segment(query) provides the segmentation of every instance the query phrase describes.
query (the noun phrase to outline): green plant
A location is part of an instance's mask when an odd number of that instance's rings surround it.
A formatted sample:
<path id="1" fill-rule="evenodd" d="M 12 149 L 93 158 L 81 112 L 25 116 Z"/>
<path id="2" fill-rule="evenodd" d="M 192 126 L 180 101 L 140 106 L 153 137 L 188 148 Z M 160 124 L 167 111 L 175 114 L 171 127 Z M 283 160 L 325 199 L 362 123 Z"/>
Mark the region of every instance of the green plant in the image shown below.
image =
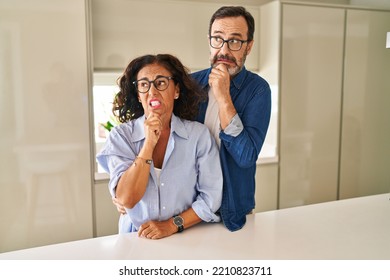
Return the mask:
<path id="1" fill-rule="evenodd" d="M 115 118 L 111 116 L 109 121 L 108 121 L 105 123 L 100 123 L 100 125 L 106 129 L 106 130 L 110 132 L 112 128 L 116 126 L 117 124 L 118 126 L 118 120 L 117 122 Z"/>

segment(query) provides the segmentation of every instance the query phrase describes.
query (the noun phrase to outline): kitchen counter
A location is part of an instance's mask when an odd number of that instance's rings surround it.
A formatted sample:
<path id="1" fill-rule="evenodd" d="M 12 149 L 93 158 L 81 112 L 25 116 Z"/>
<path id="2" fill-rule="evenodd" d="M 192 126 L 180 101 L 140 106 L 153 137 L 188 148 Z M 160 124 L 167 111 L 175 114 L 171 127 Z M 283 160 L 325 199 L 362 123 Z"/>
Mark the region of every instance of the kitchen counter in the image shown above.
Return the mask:
<path id="1" fill-rule="evenodd" d="M 199 224 L 182 232 L 160 240 L 150 240 L 138 237 L 136 233 L 107 236 L 28 249 L 4 253 L 0 254 L 0 259 L 42 259 L 56 259 L 60 260 L 73 259 L 88 259 L 92 260 L 103 259 L 125 259 L 154 260 L 161 259 L 170 260 L 174 259 L 189 260 L 254 260 L 258 259 L 279 260 L 344 260 L 390 260 L 390 193 L 316 204 L 253 214 L 247 216 L 247 223 L 243 229 L 235 232 L 230 232 L 221 224 Z"/>

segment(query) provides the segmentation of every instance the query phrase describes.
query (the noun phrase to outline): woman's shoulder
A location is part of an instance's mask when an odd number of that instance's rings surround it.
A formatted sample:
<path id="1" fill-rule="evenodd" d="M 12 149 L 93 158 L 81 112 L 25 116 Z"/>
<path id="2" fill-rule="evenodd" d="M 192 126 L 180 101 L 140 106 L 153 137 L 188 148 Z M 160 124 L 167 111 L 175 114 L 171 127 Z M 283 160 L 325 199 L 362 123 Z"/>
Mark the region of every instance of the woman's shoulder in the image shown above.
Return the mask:
<path id="1" fill-rule="evenodd" d="M 179 136 L 186 139 L 191 139 L 197 141 L 205 137 L 209 134 L 210 134 L 208 128 L 203 124 L 197 121 L 182 119 L 175 116 L 172 125 L 173 131 Z"/>
<path id="2" fill-rule="evenodd" d="M 208 143 L 213 137 L 210 131 L 206 125 L 197 121 L 183 120 L 182 119 L 186 132 L 187 130 L 187 137 L 192 141 L 194 141 L 198 143 Z"/>
<path id="3" fill-rule="evenodd" d="M 182 119 L 182 121 L 185 127 L 191 132 L 207 132 L 209 131 L 206 125 L 197 121 L 187 120 Z"/>
<path id="4" fill-rule="evenodd" d="M 134 119 L 136 120 L 131 120 L 127 122 L 118 124 L 118 125 L 112 128 L 110 132 L 110 136 L 115 138 L 119 137 L 123 137 L 129 139 L 135 137 L 133 136 L 137 137 L 138 134 L 143 132 L 144 131 L 139 129 L 143 129 L 143 123 L 139 124 L 140 120 L 138 119 Z"/>
<path id="5" fill-rule="evenodd" d="M 126 131 L 132 131 L 134 126 L 133 122 L 131 120 L 130 122 L 122 123 L 119 124 L 112 128 L 110 132 L 110 135 L 122 134 Z"/>

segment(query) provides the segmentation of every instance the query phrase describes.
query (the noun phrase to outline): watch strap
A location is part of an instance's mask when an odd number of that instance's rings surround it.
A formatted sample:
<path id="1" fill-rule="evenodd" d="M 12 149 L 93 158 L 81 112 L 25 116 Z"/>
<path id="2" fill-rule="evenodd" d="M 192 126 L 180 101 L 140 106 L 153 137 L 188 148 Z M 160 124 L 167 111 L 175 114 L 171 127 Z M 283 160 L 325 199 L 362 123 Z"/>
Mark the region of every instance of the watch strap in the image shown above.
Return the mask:
<path id="1" fill-rule="evenodd" d="M 181 216 L 177 215 L 173 217 L 173 222 L 177 227 L 179 233 L 183 231 L 184 229 L 184 224 L 183 226 L 184 220 Z M 180 222 L 177 222 L 178 221 Z"/>
<path id="2" fill-rule="evenodd" d="M 179 233 L 183 231 L 184 230 L 184 226 L 183 225 L 179 225 L 178 227 L 178 231 Z"/>

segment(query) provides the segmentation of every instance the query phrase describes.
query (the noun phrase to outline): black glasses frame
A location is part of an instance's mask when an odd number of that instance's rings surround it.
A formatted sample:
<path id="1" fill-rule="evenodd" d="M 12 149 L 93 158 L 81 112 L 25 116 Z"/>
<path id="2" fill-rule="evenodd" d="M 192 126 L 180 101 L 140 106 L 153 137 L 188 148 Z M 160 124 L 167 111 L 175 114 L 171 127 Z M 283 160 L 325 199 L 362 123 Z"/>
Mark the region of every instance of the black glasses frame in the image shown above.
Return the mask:
<path id="1" fill-rule="evenodd" d="M 246 40 L 232 39 L 228 39 L 226 40 L 218 36 L 209 36 L 209 39 L 210 45 L 212 48 L 219 49 L 223 48 L 224 44 L 227 43 L 228 49 L 232 51 L 238 51 L 242 49 L 243 44 L 248 42 L 251 40 Z M 213 38 L 217 38 L 223 41 L 222 45 L 220 47 L 216 47 L 211 44 L 211 42 Z M 231 49 L 229 42 L 231 42 L 232 41 L 239 41 L 241 44 L 239 48 L 240 49 Z"/>
<path id="2" fill-rule="evenodd" d="M 134 85 L 136 90 L 140 93 L 144 94 L 148 92 L 149 92 L 150 88 L 151 88 L 151 84 L 153 84 L 155 88 L 159 91 L 163 91 L 167 89 L 169 86 L 169 80 L 174 80 L 174 77 L 170 76 L 165 76 L 159 75 L 161 76 L 157 76 L 155 80 L 151 80 L 151 81 L 145 78 L 139 80 L 133 81 L 133 85 Z M 163 88 L 162 90 L 157 87 L 156 82 L 158 80 L 162 78 L 166 78 L 168 81 L 167 86 L 164 90 Z M 148 83 L 148 89 L 145 91 L 140 91 L 137 86 L 139 81 L 147 81 Z"/>

